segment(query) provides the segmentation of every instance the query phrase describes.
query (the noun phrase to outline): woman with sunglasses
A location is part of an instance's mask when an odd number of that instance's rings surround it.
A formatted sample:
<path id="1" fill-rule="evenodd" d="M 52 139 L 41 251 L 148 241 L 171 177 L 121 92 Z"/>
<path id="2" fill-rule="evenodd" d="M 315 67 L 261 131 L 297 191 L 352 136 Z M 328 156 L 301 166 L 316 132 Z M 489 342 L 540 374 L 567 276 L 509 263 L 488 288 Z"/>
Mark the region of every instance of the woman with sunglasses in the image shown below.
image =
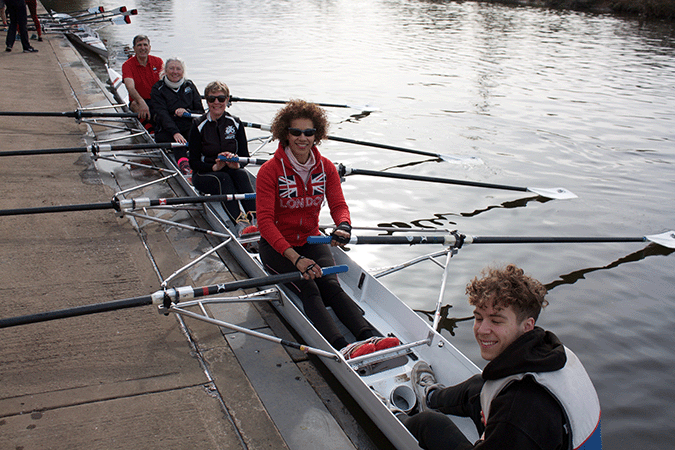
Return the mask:
<path id="1" fill-rule="evenodd" d="M 319 215 L 322 204 L 327 201 L 333 221 L 338 225 L 333 233 L 332 246 L 344 246 L 349 240 L 351 231 L 349 210 L 343 195 L 339 175 L 333 163 L 319 153 L 316 145 L 327 136 L 328 123 L 325 111 L 317 105 L 300 100 L 292 100 L 276 113 L 271 128 L 272 136 L 280 142 L 273 158 L 261 166 L 256 179 L 256 194 L 258 226 L 261 236 L 259 248 L 261 259 L 270 273 L 303 272 L 303 280 L 288 285 L 301 299 L 305 313 L 317 329 L 334 348 L 343 351 L 343 355 L 353 357 L 398 344 L 397 338 L 375 338 L 377 332 L 364 318 L 360 309 L 342 289 L 336 275 L 322 276 L 322 268 L 335 265 L 329 246 L 308 244 L 306 237 L 319 234 Z M 360 342 L 349 346 L 325 307 L 330 305 L 340 320 Z"/>
<path id="2" fill-rule="evenodd" d="M 186 145 L 192 125 L 191 113 L 204 114 L 204 109 L 199 91 L 191 80 L 185 78 L 185 64 L 183 60 L 177 57 L 172 57 L 166 60 L 164 68 L 164 74 L 158 82 L 152 87 L 151 98 L 153 117 L 155 124 L 155 141 L 160 142 L 175 142 Z M 173 151 L 177 164 L 182 173 L 188 177 L 192 174 L 187 156 L 188 152 L 185 147 L 174 148 Z"/>
<path id="3" fill-rule="evenodd" d="M 195 188 L 204 193 L 218 195 L 254 192 L 247 173 L 239 163 L 222 161 L 218 156 L 229 158 L 237 156 L 250 157 L 244 127 L 240 119 L 225 112 L 230 96 L 228 86 L 219 81 L 213 81 L 206 86 L 204 93 L 209 109 L 207 113 L 194 120 L 189 137 L 189 160 L 193 173 L 192 181 Z M 237 223 L 241 222 L 244 227 L 248 225 L 256 208 L 255 200 L 241 200 L 245 212 L 241 213 L 238 201 L 223 202 L 231 221 Z"/>

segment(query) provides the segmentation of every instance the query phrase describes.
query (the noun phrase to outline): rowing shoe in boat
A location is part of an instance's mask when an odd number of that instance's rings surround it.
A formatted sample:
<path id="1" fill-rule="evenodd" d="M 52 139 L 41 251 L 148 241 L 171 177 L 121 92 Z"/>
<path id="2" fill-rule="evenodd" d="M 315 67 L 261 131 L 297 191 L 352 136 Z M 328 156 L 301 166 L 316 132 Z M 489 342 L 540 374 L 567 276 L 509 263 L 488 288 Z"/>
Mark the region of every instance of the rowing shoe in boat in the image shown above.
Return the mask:
<path id="1" fill-rule="evenodd" d="M 391 412 L 383 401 L 396 404 L 402 410 L 412 410 L 415 406 L 413 388 L 410 378 L 412 367 L 418 360 L 424 360 L 432 366 L 440 383 L 447 385 L 457 384 L 478 373 L 479 369 L 471 361 L 395 295 L 338 247 L 333 247 L 333 254 L 337 265 L 347 265 L 348 271 L 339 275 L 342 287 L 363 311 L 364 316 L 383 336 L 392 335 L 401 340 L 399 346 L 347 360 L 334 350 L 303 313 L 301 303 L 297 297 L 280 286 L 282 301 L 271 303 L 304 340 L 306 344 L 338 356 L 337 358 L 322 358 L 323 363 L 351 395 L 396 448 L 401 449 L 418 448 L 417 441 Z M 230 239 L 224 245 L 226 249 L 237 261 L 250 278 L 267 275 L 257 255 L 247 251 L 237 239 Z M 215 231 L 228 233 L 234 237 L 234 226 L 219 204 L 208 204 L 203 206 L 205 218 Z M 478 439 L 475 427 L 468 418 L 451 417 L 471 442 Z M 181 186 L 190 197 L 200 195 L 184 177 L 177 176 Z M 107 68 L 112 85 L 122 87 L 119 74 L 113 68 Z M 162 151 L 163 163 L 178 172 L 175 162 L 169 154 Z M 123 104 L 124 91 L 115 92 Z M 354 339 L 345 328 L 345 335 Z M 146 134 L 145 139 L 150 142 L 150 136 Z"/>

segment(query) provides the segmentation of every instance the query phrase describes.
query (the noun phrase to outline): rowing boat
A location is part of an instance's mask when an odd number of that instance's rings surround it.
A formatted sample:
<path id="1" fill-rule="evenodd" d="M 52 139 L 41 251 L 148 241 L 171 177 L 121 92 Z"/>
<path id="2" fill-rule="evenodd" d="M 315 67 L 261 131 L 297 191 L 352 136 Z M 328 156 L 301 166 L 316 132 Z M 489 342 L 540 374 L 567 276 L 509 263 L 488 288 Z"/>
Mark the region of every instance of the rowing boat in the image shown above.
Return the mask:
<path id="1" fill-rule="evenodd" d="M 70 41 L 77 46 L 98 55 L 106 62 L 109 54 L 107 48 L 97 31 L 87 24 L 77 22 L 70 14 L 52 12 L 49 20 L 43 19 L 45 32 L 54 32 L 56 31 L 63 32 Z"/>
<path id="2" fill-rule="evenodd" d="M 105 12 L 102 7 L 92 8 L 78 15 L 73 15 L 65 13 L 50 12 L 49 16 L 42 18 L 43 27 L 45 32 L 63 32 L 69 40 L 79 47 L 94 53 L 102 58 L 106 63 L 108 60 L 109 52 L 103 40 L 98 33 L 98 29 L 112 24 L 117 25 L 128 24 L 131 22 L 130 15 L 137 15 L 137 10 L 129 10 L 124 6 Z"/>
<path id="3" fill-rule="evenodd" d="M 86 24 L 81 24 L 77 25 L 73 25 L 69 27 L 69 31 L 66 32 L 66 36 L 75 44 L 87 50 L 95 53 L 101 57 L 105 61 L 107 61 L 109 55 L 107 47 L 97 32 Z"/>
<path id="4" fill-rule="evenodd" d="M 363 311 L 365 317 L 383 336 L 394 335 L 402 342 L 399 346 L 347 360 L 334 350 L 303 313 L 299 299 L 280 285 L 281 300 L 271 303 L 310 347 L 319 349 L 331 356 L 322 358 L 324 364 L 351 395 L 396 448 L 403 449 L 417 448 L 417 441 L 391 412 L 385 403 L 393 403 L 404 411 L 415 408 L 414 394 L 410 376 L 413 365 L 420 360 L 428 362 L 437 374 L 438 382 L 447 385 L 456 384 L 478 373 L 479 369 L 470 360 L 373 276 L 355 262 L 340 248 L 334 247 L 333 254 L 337 265 L 347 265 L 348 271 L 338 275 L 343 288 Z M 204 216 L 214 230 L 234 237 L 226 241 L 225 248 L 236 260 L 250 278 L 267 276 L 257 254 L 248 252 L 233 232 L 234 226 L 220 204 L 205 204 Z M 478 438 L 474 424 L 467 418 L 451 417 L 471 442 Z M 119 73 L 108 67 L 110 81 L 120 102 L 125 103 L 126 99 Z M 200 195 L 186 179 L 178 174 L 180 185 L 190 197 Z M 163 150 L 161 154 L 165 165 L 179 173 L 174 160 Z M 145 133 L 144 138 L 149 143 L 152 137 Z M 344 329 L 345 335 L 355 339 Z"/>

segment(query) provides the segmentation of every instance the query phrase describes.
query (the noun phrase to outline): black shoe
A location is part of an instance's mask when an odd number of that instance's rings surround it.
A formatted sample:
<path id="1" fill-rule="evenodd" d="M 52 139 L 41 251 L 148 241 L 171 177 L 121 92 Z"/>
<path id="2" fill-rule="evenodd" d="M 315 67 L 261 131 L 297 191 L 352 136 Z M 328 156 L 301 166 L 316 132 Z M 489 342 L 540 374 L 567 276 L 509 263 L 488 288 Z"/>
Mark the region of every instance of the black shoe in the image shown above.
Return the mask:
<path id="1" fill-rule="evenodd" d="M 34 53 L 38 52 L 38 50 L 32 47 L 30 47 L 22 51 L 25 53 Z"/>
<path id="2" fill-rule="evenodd" d="M 12 51 L 12 47 L 7 46 L 5 50 L 6 52 L 10 52 Z"/>
<path id="3" fill-rule="evenodd" d="M 38 42 L 43 42 L 43 40 L 42 36 L 40 36 L 37 38 Z"/>

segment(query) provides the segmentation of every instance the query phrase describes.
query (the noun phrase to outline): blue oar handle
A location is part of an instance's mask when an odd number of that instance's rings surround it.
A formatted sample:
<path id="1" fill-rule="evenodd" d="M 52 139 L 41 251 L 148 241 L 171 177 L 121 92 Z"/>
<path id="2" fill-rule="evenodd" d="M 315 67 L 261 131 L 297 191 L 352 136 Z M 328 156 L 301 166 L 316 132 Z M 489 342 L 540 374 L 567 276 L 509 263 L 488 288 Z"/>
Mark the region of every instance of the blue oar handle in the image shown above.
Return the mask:
<path id="1" fill-rule="evenodd" d="M 331 241 L 331 236 L 309 236 L 307 239 L 307 243 L 310 244 L 329 244 Z"/>
<path id="2" fill-rule="evenodd" d="M 347 272 L 348 270 L 348 266 L 346 265 L 338 265 L 334 266 L 322 268 L 322 274 L 324 275 L 328 275 Z"/>

